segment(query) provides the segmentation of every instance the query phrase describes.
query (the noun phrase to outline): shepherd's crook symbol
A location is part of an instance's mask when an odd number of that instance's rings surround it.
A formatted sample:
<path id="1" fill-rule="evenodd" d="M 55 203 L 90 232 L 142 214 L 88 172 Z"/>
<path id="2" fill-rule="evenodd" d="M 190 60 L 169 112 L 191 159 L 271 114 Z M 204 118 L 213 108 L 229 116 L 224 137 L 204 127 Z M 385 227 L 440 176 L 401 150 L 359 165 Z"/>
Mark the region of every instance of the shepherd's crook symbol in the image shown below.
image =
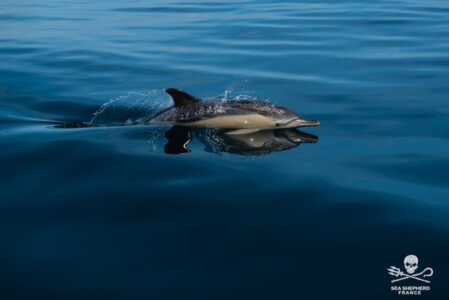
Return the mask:
<path id="1" fill-rule="evenodd" d="M 406 279 L 410 278 L 427 283 L 430 283 L 430 281 L 419 277 L 421 274 L 422 276 L 423 277 L 429 277 L 433 275 L 433 269 L 428 267 L 429 268 L 425 268 L 422 272 L 412 275 L 408 275 L 403 272 L 398 268 L 393 266 L 390 266 L 387 270 L 390 275 L 397 277 L 401 277 L 402 278 L 391 280 L 392 283 L 400 281 Z"/>

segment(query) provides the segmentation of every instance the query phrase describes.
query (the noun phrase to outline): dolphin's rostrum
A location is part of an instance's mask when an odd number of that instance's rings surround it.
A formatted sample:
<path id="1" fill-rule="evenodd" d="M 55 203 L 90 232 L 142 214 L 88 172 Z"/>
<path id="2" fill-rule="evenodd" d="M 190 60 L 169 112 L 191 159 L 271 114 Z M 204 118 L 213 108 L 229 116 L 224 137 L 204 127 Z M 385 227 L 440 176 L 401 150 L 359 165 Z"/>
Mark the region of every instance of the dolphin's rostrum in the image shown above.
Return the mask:
<path id="1" fill-rule="evenodd" d="M 295 113 L 283 107 L 265 102 L 250 100 L 216 101 L 203 101 L 185 92 L 172 88 L 165 90 L 172 98 L 175 104 L 173 107 L 169 108 L 146 120 L 139 122 L 141 124 L 170 124 L 193 127 L 235 129 L 261 130 L 266 129 L 275 129 L 294 128 L 308 126 L 315 126 L 319 125 L 319 121 L 306 120 Z"/>

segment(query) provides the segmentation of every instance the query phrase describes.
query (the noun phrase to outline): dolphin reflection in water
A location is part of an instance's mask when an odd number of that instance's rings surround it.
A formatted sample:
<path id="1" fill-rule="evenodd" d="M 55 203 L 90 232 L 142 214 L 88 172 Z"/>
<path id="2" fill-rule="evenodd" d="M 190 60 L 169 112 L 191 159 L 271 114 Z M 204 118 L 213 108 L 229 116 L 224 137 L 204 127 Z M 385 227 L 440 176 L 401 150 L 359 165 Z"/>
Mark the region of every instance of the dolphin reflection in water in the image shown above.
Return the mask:
<path id="1" fill-rule="evenodd" d="M 250 156 L 259 156 L 273 152 L 282 151 L 294 148 L 303 143 L 315 143 L 319 140 L 317 136 L 305 133 L 295 129 L 288 129 L 264 130 L 235 134 L 234 132 L 220 129 L 194 129 L 182 126 L 174 126 L 164 133 L 167 140 L 164 149 L 165 153 L 170 154 L 176 154 L 187 153 L 191 151 L 189 145 L 194 137 L 202 143 L 205 147 L 205 151 L 216 153 L 225 152 L 239 155 Z"/>

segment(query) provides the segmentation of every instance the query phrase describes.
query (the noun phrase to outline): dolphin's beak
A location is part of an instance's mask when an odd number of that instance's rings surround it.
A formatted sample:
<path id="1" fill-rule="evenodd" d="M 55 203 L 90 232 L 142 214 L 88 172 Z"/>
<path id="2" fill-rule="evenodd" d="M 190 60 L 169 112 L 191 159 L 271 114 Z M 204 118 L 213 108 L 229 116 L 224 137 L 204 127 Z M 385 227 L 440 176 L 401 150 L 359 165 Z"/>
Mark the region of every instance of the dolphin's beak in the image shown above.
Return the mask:
<path id="1" fill-rule="evenodd" d="M 288 122 L 286 127 L 291 128 L 303 127 L 312 126 L 317 126 L 321 123 L 319 121 L 315 120 L 306 120 L 299 118 L 298 118 Z"/>
<path id="2" fill-rule="evenodd" d="M 295 118 L 284 122 L 280 122 L 276 124 L 277 128 L 294 128 L 310 126 L 317 126 L 321 123 L 319 121 L 313 120 L 306 120 L 299 118 Z"/>
<path id="3" fill-rule="evenodd" d="M 305 120 L 299 119 L 297 120 L 300 125 L 298 125 L 302 127 L 311 126 L 316 126 L 320 125 L 320 122 L 316 120 Z"/>

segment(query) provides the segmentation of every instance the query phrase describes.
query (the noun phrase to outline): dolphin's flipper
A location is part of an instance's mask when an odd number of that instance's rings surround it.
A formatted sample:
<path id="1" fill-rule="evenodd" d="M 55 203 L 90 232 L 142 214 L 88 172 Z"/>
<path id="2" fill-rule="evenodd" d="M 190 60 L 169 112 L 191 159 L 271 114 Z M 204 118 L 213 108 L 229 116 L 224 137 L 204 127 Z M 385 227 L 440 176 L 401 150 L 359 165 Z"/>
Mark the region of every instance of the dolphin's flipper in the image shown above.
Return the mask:
<path id="1" fill-rule="evenodd" d="M 187 93 L 173 88 L 170 88 L 165 91 L 172 97 L 176 107 L 179 107 L 187 105 L 193 104 L 199 101 L 200 100 L 191 95 Z"/>
<path id="2" fill-rule="evenodd" d="M 164 148 L 164 152 L 168 154 L 178 154 L 191 152 L 190 151 L 187 146 L 191 139 L 190 131 L 188 127 L 180 126 L 174 126 L 166 132 L 165 135 L 168 141 Z"/>

